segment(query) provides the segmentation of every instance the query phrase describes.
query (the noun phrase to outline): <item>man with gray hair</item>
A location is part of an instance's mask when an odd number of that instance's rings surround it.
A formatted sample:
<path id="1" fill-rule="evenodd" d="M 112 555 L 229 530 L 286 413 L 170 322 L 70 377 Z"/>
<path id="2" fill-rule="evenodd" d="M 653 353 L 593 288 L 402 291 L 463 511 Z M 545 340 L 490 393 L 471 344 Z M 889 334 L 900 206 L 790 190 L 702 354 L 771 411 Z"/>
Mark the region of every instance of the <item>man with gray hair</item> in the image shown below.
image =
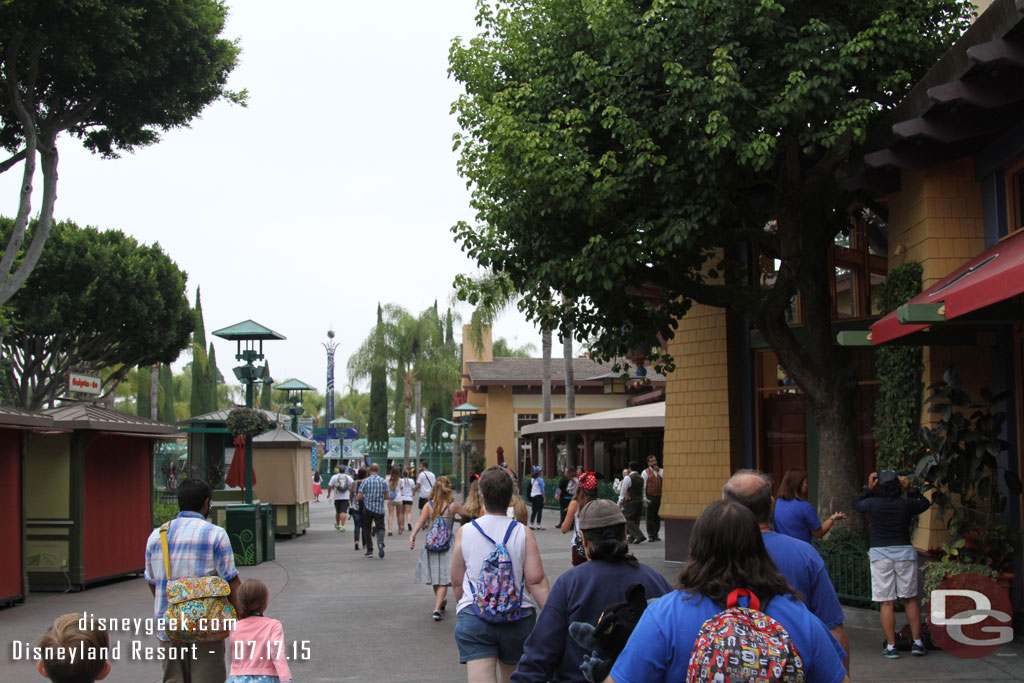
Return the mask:
<path id="1" fill-rule="evenodd" d="M 773 500 L 771 479 L 769 475 L 753 470 L 738 470 L 723 487 L 723 499 L 737 502 L 751 510 L 754 514 L 760 526 L 764 542 L 769 554 L 783 576 L 803 597 L 808 609 L 822 621 L 847 653 L 844 663 L 848 672 L 850 647 L 844 624 L 845 617 L 825 565 L 818 551 L 809 543 L 771 531 L 771 515 Z"/>

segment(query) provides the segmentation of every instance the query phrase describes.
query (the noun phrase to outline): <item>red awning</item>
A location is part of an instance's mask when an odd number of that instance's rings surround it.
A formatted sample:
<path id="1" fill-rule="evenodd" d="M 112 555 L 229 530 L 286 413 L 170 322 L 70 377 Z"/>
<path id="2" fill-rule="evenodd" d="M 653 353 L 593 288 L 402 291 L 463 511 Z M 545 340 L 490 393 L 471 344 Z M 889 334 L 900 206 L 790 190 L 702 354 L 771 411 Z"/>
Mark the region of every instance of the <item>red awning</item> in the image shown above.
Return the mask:
<path id="1" fill-rule="evenodd" d="M 1017 235 L 988 249 L 908 302 L 908 304 L 944 304 L 944 320 L 950 320 L 1006 300 L 1024 292 L 1024 235 Z M 933 324 L 900 324 L 897 318 L 898 311 L 892 311 L 871 326 L 871 345 L 878 345 L 927 328 Z"/>

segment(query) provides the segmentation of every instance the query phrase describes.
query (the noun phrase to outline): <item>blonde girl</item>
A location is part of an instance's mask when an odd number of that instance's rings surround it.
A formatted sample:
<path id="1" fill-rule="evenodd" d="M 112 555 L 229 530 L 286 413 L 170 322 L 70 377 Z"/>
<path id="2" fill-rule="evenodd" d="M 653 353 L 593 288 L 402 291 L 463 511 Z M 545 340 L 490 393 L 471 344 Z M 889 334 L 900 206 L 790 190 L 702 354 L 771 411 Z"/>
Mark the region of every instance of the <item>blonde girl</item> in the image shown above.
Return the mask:
<path id="1" fill-rule="evenodd" d="M 388 483 L 390 498 L 387 503 L 388 513 L 388 536 L 393 536 L 393 523 L 397 515 L 398 533 L 402 534 L 405 527 L 405 511 L 401 498 L 402 478 L 403 480 L 401 467 L 396 465 L 392 467 L 389 478 Z"/>
<path id="2" fill-rule="evenodd" d="M 412 531 L 410 539 L 410 550 L 414 550 L 416 536 L 421 529 L 433 527 L 438 520 L 447 527 L 449 542 L 444 550 L 429 550 L 423 547 L 414 575 L 414 582 L 432 585 L 435 596 L 435 603 L 432 617 L 434 621 L 440 621 L 447 602 L 446 598 L 447 590 L 451 584 L 450 571 L 454 541 L 454 515 L 466 516 L 466 512 L 462 505 L 455 503 L 450 481 L 446 476 L 439 476 L 433 486 L 428 503 L 422 508 L 420 516 Z"/>

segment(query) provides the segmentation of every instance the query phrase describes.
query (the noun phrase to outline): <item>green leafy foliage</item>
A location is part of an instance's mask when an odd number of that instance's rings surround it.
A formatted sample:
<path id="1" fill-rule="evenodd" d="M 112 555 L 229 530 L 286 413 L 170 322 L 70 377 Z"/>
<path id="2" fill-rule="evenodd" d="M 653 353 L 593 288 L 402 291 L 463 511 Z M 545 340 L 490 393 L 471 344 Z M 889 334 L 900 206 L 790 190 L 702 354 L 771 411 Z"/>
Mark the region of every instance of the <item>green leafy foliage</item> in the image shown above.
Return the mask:
<path id="1" fill-rule="evenodd" d="M 109 392 L 134 366 L 174 361 L 187 344 L 194 323 L 185 294 L 186 276 L 158 245 L 144 245 L 119 231 L 102 231 L 91 227 L 81 228 L 69 221 L 55 225 L 50 238 L 51 247 L 44 252 L 26 284 L 9 303 L 16 325 L 3 339 L 3 351 L 12 363 L 3 380 L 19 406 L 34 410 L 62 393 L 69 369 L 94 372 L 109 368 L 102 389 Z M 0 240 L 9 237 L 13 221 L 0 217 Z"/>
<path id="2" fill-rule="evenodd" d="M 152 506 L 153 524 L 155 529 L 166 522 L 176 518 L 179 513 L 179 508 L 177 504 L 154 501 Z"/>
<path id="3" fill-rule="evenodd" d="M 942 380 L 929 387 L 928 411 L 938 417 L 936 424 L 921 429 L 920 438 L 926 450 L 917 465 L 917 473 L 926 483 L 923 490 L 932 492 L 932 502 L 937 506 L 940 517 L 947 516 L 952 540 L 946 552 L 958 561 L 978 562 L 1000 570 L 1005 566 L 1021 532 L 999 520 L 1009 500 L 1000 487 L 1005 486 L 1010 496 L 1020 498 L 1023 486 L 1016 473 L 1000 464 L 1000 457 L 1010 446 L 1001 436 L 1007 413 L 993 409 L 1008 398 L 1008 392 L 994 394 L 987 389 L 980 390 L 982 402 L 976 402 L 963 390 L 959 368 L 954 365 L 945 372 Z"/>
<path id="4" fill-rule="evenodd" d="M 985 564 L 970 562 L 957 561 L 954 555 L 947 554 L 940 559 L 931 561 L 923 566 L 923 589 L 922 604 L 927 604 L 932 591 L 936 590 L 946 577 L 965 574 L 974 574 L 995 579 L 997 573 L 992 567 Z"/>
<path id="5" fill-rule="evenodd" d="M 168 423 L 172 423 L 176 422 L 175 406 L 175 395 L 173 378 L 173 374 L 169 364 L 164 363 L 160 365 L 159 376 L 159 400 L 160 404 L 158 414 L 158 418 L 162 421 Z"/>
<path id="6" fill-rule="evenodd" d="M 876 456 L 877 468 L 902 471 L 914 466 L 920 446 L 918 433 L 920 421 L 920 405 L 923 388 L 922 375 L 924 370 L 921 347 L 882 345 L 875 350 L 876 374 L 880 381 L 879 395 L 875 405 L 875 422 Z M 886 315 L 921 292 L 922 266 L 916 262 L 907 262 L 891 270 L 885 283 L 880 287 L 879 306 L 882 313 Z"/>
<path id="7" fill-rule="evenodd" d="M 253 437 L 261 435 L 270 429 L 271 423 L 263 411 L 259 409 L 238 407 L 231 410 L 228 414 L 226 422 L 226 428 L 232 436 L 242 436 Z"/>
<path id="8" fill-rule="evenodd" d="M 151 397 L 151 384 L 152 366 L 140 366 L 136 374 L 136 414 L 141 417 L 149 418 L 151 415 L 150 401 Z"/>

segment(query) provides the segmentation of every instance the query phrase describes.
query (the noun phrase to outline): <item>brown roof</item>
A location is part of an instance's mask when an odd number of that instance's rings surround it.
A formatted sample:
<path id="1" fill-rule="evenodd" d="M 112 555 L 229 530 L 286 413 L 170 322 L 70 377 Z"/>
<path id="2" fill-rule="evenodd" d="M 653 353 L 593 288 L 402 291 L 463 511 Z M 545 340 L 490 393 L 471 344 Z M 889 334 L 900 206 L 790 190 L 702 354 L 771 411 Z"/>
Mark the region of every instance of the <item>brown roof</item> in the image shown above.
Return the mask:
<path id="1" fill-rule="evenodd" d="M 0 427 L 6 426 L 17 427 L 53 427 L 53 419 L 47 415 L 36 412 L 32 412 L 11 406 L 4 406 L 0 405 Z"/>
<path id="2" fill-rule="evenodd" d="M 89 430 L 162 436 L 175 434 L 179 431 L 176 426 L 159 421 L 110 410 L 97 404 L 81 402 L 68 404 L 42 412 L 53 419 L 53 426 L 60 428 Z"/>
<path id="3" fill-rule="evenodd" d="M 490 362 L 472 361 L 467 363 L 471 383 L 476 384 L 491 383 L 539 383 L 543 378 L 543 358 L 513 358 L 499 357 Z M 574 382 L 601 382 L 607 376 L 614 374 L 612 370 L 614 363 L 598 363 L 588 358 L 573 358 Z M 553 383 L 564 384 L 565 378 L 563 358 L 551 358 L 551 374 Z M 648 369 L 648 378 L 653 382 L 665 382 L 665 376 Z M 628 368 L 628 375 L 632 378 L 636 374 L 632 368 Z"/>

